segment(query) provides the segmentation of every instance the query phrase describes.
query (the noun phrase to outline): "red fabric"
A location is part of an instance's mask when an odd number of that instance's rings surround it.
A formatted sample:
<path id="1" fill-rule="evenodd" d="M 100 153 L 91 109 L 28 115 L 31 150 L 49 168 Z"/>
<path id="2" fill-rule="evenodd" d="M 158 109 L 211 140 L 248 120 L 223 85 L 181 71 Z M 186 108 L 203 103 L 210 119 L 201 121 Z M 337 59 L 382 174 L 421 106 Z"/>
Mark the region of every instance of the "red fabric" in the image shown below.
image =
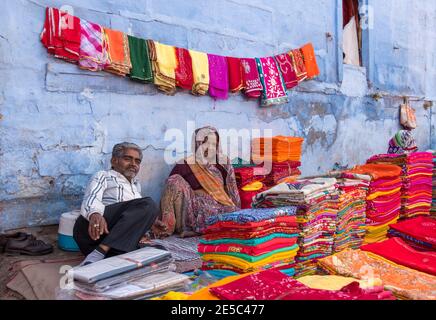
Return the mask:
<path id="1" fill-rule="evenodd" d="M 429 252 L 415 250 L 400 238 L 394 237 L 378 243 L 367 244 L 361 247 L 361 250 L 368 251 L 383 257 L 398 264 L 420 271 L 430 274 L 436 275 L 436 252 L 428 251 Z"/>
<path id="2" fill-rule="evenodd" d="M 285 84 L 287 89 L 290 89 L 298 85 L 298 79 L 294 69 L 292 60 L 289 54 L 285 53 L 278 55 L 274 57 L 276 60 L 283 77 Z"/>
<path id="3" fill-rule="evenodd" d="M 436 220 L 430 217 L 424 216 L 420 216 L 413 218 L 409 219 L 390 225 L 390 228 L 419 240 L 424 241 L 433 245 L 436 246 Z"/>
<path id="4" fill-rule="evenodd" d="M 209 289 L 212 294 L 223 300 L 367 300 L 394 299 L 393 294 L 382 292 L 372 293 L 368 293 L 361 289 L 358 282 L 353 282 L 338 291 L 316 289 L 312 289 L 301 283 L 291 277 L 285 275 L 281 272 L 273 269 L 259 272 L 252 274 L 227 284 Z"/>
<path id="5" fill-rule="evenodd" d="M 227 58 L 228 67 L 229 79 L 229 88 L 232 93 L 237 92 L 243 89 L 243 71 L 240 58 L 228 57 Z"/>
<path id="6" fill-rule="evenodd" d="M 238 189 L 239 194 L 241 202 L 241 209 L 247 209 L 252 208 L 252 201 L 253 197 L 262 192 L 266 190 L 268 188 L 262 188 L 262 189 L 254 191 L 245 191 L 241 189 Z"/>
<path id="7" fill-rule="evenodd" d="M 187 90 L 192 90 L 193 85 L 194 81 L 193 78 L 192 63 L 192 59 L 190 55 L 188 50 L 183 48 L 176 48 L 176 55 L 178 62 L 177 67 L 175 71 L 176 79 L 176 84 L 177 86 Z"/>
<path id="8" fill-rule="evenodd" d="M 50 8 L 46 7 L 46 17 L 43 30 L 41 34 L 41 41 L 47 49 L 49 53 L 53 54 L 58 58 L 64 59 L 73 62 L 78 62 L 79 58 L 80 48 L 81 34 L 80 19 L 70 15 L 55 8 Z"/>
<path id="9" fill-rule="evenodd" d="M 208 234 L 203 234 L 203 238 L 207 240 L 215 240 L 225 238 L 232 238 L 247 239 L 258 238 L 266 236 L 275 233 L 279 233 L 294 234 L 300 232 L 298 228 L 294 227 L 279 227 L 273 226 L 275 227 L 268 227 L 258 231 L 253 232 L 244 230 L 234 231 L 216 232 Z"/>
<path id="10" fill-rule="evenodd" d="M 251 58 L 242 58 L 241 63 L 243 70 L 243 79 L 245 95 L 250 98 L 259 98 L 261 95 L 263 89 L 259 73 L 255 59 Z"/>
<path id="11" fill-rule="evenodd" d="M 275 238 L 269 241 L 253 246 L 243 245 L 235 243 L 231 244 L 209 245 L 199 243 L 198 247 L 198 252 L 203 253 L 236 252 L 246 254 L 253 256 L 261 255 L 279 249 L 295 245 L 297 241 L 297 237 L 293 238 Z"/>
<path id="12" fill-rule="evenodd" d="M 261 181 L 265 179 L 267 175 L 265 170 L 260 166 L 254 166 L 252 167 L 246 167 L 236 168 L 234 169 L 235 175 L 236 180 L 238 188 L 242 188 L 246 185 L 256 181 Z"/>
<path id="13" fill-rule="evenodd" d="M 244 230 L 251 231 L 255 231 L 263 229 L 266 227 L 271 226 L 293 227 L 297 227 L 297 220 L 296 216 L 280 216 L 275 218 L 261 221 L 247 222 L 242 224 L 231 221 L 221 221 L 214 224 L 206 228 L 205 233 L 233 230 L 238 231 Z"/>

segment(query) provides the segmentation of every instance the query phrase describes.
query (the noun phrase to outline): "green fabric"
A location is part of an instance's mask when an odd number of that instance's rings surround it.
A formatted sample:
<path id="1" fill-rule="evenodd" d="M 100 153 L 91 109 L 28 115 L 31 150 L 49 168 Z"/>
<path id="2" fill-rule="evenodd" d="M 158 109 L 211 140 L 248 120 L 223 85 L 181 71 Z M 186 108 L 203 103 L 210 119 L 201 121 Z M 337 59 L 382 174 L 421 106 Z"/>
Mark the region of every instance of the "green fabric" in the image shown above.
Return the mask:
<path id="1" fill-rule="evenodd" d="M 293 238 L 298 237 L 298 234 L 289 234 L 279 233 L 275 233 L 264 237 L 251 239 L 226 238 L 214 240 L 210 240 L 200 239 L 200 243 L 212 245 L 216 245 L 229 243 L 236 244 L 254 246 L 258 245 L 276 238 Z"/>
<path id="2" fill-rule="evenodd" d="M 130 52 L 130 56 L 132 67 L 130 73 L 130 79 L 137 80 L 143 82 L 153 82 L 153 75 L 149 53 L 147 44 L 145 40 L 128 35 L 129 48 Z"/>
<path id="3" fill-rule="evenodd" d="M 298 245 L 296 243 L 295 245 L 271 251 L 265 254 L 257 256 L 253 256 L 246 254 L 231 252 L 214 252 L 204 253 L 210 255 L 215 254 L 233 256 L 244 260 L 251 263 L 260 261 L 261 260 L 269 257 L 275 254 L 291 251 L 298 249 Z M 202 256 L 205 254 L 199 254 Z"/>

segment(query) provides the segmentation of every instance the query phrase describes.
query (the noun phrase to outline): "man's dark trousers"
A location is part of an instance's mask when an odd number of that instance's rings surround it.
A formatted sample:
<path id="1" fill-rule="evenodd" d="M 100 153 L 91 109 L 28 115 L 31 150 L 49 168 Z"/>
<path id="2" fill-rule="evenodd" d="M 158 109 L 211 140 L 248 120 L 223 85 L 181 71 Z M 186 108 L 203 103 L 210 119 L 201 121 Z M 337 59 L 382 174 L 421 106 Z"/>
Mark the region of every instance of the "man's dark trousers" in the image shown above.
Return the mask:
<path id="1" fill-rule="evenodd" d="M 89 223 L 82 215 L 78 218 L 74 226 L 73 236 L 82 253 L 86 256 L 101 244 L 105 245 L 111 248 L 107 255 L 110 256 L 132 251 L 138 249 L 138 244 L 140 240 L 151 227 L 159 214 L 159 209 L 150 197 L 147 197 L 113 204 L 105 207 L 104 216 L 108 226 L 109 234 L 102 234 L 99 239 L 94 241 L 90 238 L 88 230 Z"/>

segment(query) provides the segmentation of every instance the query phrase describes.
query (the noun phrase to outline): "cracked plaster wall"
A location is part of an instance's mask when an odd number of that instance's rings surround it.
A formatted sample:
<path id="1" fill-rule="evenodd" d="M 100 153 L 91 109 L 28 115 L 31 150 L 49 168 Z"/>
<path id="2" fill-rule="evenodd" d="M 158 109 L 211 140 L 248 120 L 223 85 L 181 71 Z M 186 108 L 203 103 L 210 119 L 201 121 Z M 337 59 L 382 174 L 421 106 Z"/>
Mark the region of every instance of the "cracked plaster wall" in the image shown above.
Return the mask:
<path id="1" fill-rule="evenodd" d="M 78 0 L 67 3 L 55 0 L 0 1 L 0 231 L 25 226 L 57 223 L 60 213 L 78 206 L 89 176 L 98 170 L 107 168 L 113 144 L 127 140 L 137 143 L 144 148 L 144 159 L 140 175 L 144 193 L 159 201 L 165 179 L 171 169 L 164 161 L 164 149 L 170 142 L 163 140 L 166 129 L 177 128 L 186 134 L 188 121 L 193 121 L 196 126 L 210 124 L 222 129 L 272 129 L 274 134 L 297 135 L 305 138 L 302 170 L 304 175 L 323 173 L 337 163 L 351 166 L 365 161 L 368 156 L 386 151 L 387 140 L 398 130 L 398 107 L 402 95 L 413 96 L 419 124 L 415 133 L 420 149 L 424 150 L 436 145 L 435 130 L 435 107 L 423 109 L 423 100 L 436 100 L 436 82 L 436 3 L 432 1 L 383 0 L 383 5 L 368 0 L 375 7 L 374 26 L 364 44 L 366 69 L 343 68 L 338 49 L 341 39 L 337 0 L 284 1 L 280 0 L 217 0 L 213 1 L 143 0 Z M 216 102 L 209 97 L 195 97 L 182 91 L 173 96 L 166 96 L 156 91 L 152 85 L 142 85 L 110 74 L 88 72 L 49 56 L 39 41 L 46 6 L 71 5 L 79 17 L 141 37 L 154 39 L 169 44 L 218 54 L 250 57 L 272 55 L 311 41 L 314 45 L 322 75 L 315 81 L 310 81 L 289 92 L 289 104 L 261 110 L 257 101 L 247 101 L 240 95 L 232 96 L 229 100 Z M 376 92 L 381 92 L 383 98 L 376 100 L 371 97 Z"/>

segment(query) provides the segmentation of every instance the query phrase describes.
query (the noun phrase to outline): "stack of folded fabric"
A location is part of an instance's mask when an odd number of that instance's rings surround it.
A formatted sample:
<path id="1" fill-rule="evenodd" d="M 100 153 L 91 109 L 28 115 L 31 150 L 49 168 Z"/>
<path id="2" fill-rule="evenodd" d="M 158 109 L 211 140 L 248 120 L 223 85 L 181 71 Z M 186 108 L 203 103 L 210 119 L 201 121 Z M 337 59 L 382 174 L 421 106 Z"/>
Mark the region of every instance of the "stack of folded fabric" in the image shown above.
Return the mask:
<path id="1" fill-rule="evenodd" d="M 267 186 L 271 187 L 276 185 L 282 182 L 292 182 L 297 180 L 300 178 L 301 172 L 298 168 L 302 165 L 300 161 L 284 161 L 280 162 L 272 162 L 271 171 L 266 178 L 264 182 Z"/>
<path id="2" fill-rule="evenodd" d="M 436 151 L 431 151 L 433 155 L 433 166 L 432 185 L 432 205 L 430 213 L 432 216 L 436 216 Z"/>
<path id="3" fill-rule="evenodd" d="M 81 299 L 144 299 L 160 295 L 172 290 L 182 290 L 190 281 L 188 276 L 173 272 L 174 268 L 173 261 L 171 254 L 167 251 L 150 247 L 146 247 L 132 252 L 109 258 L 84 266 L 74 268 L 69 271 L 69 275 L 74 279 L 73 285 L 73 289 L 76 296 Z"/>
<path id="4" fill-rule="evenodd" d="M 349 172 L 366 175 L 370 175 L 372 179 L 370 183 L 366 201 L 366 233 L 363 244 L 380 241 L 386 238 L 387 233 L 389 229 L 389 225 L 396 222 L 399 218 L 401 203 L 401 193 L 402 181 L 400 177 L 401 169 L 399 166 L 384 164 L 368 164 L 357 166 Z"/>
<path id="5" fill-rule="evenodd" d="M 410 246 L 402 239 L 398 237 L 394 237 L 378 243 L 374 243 L 362 246 L 361 250 L 369 252 L 373 254 L 384 258 L 397 264 L 416 270 L 436 276 L 436 252 L 432 251 L 419 251 Z"/>
<path id="6" fill-rule="evenodd" d="M 420 216 L 413 218 L 409 219 L 390 225 L 389 235 L 395 237 L 399 237 L 406 241 L 410 245 L 420 250 L 436 250 L 436 221 L 434 218 L 426 216 Z"/>
<path id="7" fill-rule="evenodd" d="M 336 290 L 331 290 L 312 288 L 291 277 L 285 275 L 277 270 L 265 270 L 236 279 L 232 282 L 221 285 L 210 287 L 209 292 L 220 300 L 395 300 L 395 298 L 391 293 L 386 291 L 381 287 L 370 290 L 361 288 L 358 281 L 353 281 L 346 285 Z"/>
<path id="8" fill-rule="evenodd" d="M 326 271 L 333 274 L 371 281 L 375 279 L 381 280 L 385 288 L 390 291 L 397 297 L 401 299 L 422 300 L 436 300 L 436 276 L 435 276 L 400 265 L 372 253 L 358 249 L 357 250 L 347 249 L 331 256 L 326 257 L 318 261 L 319 266 Z"/>
<path id="9" fill-rule="evenodd" d="M 261 166 L 251 165 L 245 166 L 239 166 L 234 168 L 236 181 L 241 201 L 241 208 L 244 209 L 251 208 L 252 198 L 257 194 L 265 190 L 266 188 L 264 181 L 267 176 L 266 172 Z"/>
<path id="10" fill-rule="evenodd" d="M 252 139 L 252 158 L 254 163 L 271 162 L 297 161 L 301 161 L 302 147 L 304 139 L 300 137 L 274 136 L 276 137 L 268 138 L 263 137 L 259 138 Z"/>
<path id="11" fill-rule="evenodd" d="M 416 153 L 404 154 L 386 154 L 376 155 L 370 158 L 367 162 L 370 163 L 380 163 L 397 165 L 402 168 L 401 176 L 402 180 L 401 199 L 401 207 L 400 218 L 409 218 L 418 215 L 428 215 L 430 211 L 432 199 L 432 182 L 433 160 L 433 155 L 428 152 L 414 152 Z"/>
<path id="12" fill-rule="evenodd" d="M 294 258 L 298 250 L 297 240 L 298 236 L 296 213 L 296 207 L 290 206 L 276 209 L 248 209 L 210 217 L 207 222 L 208 225 L 198 247 L 198 251 L 203 261 L 202 269 L 217 272 L 227 271 L 225 275 L 245 273 L 276 267 L 288 268 L 287 272 L 293 273 Z"/>
<path id="13" fill-rule="evenodd" d="M 339 252 L 347 248 L 358 249 L 361 245 L 365 234 L 366 206 L 366 198 L 371 178 L 371 176 L 355 174 L 345 172 L 340 174 L 336 177 L 339 194 L 338 200 L 336 230 L 333 248 L 334 253 Z"/>
<path id="14" fill-rule="evenodd" d="M 337 180 L 334 178 L 316 178 L 287 183 L 282 183 L 257 195 L 254 200 L 253 207 L 278 207 L 286 205 L 291 205 L 298 206 L 297 219 L 299 226 L 300 233 L 298 243 L 300 248 L 296 260 L 297 261 L 296 272 L 298 276 L 316 273 L 316 260 L 332 253 L 335 231 L 336 233 L 337 205 L 338 193 L 336 187 Z"/>

